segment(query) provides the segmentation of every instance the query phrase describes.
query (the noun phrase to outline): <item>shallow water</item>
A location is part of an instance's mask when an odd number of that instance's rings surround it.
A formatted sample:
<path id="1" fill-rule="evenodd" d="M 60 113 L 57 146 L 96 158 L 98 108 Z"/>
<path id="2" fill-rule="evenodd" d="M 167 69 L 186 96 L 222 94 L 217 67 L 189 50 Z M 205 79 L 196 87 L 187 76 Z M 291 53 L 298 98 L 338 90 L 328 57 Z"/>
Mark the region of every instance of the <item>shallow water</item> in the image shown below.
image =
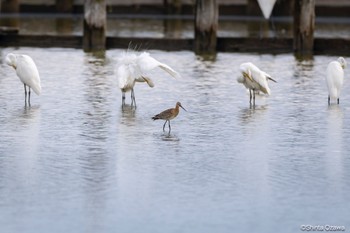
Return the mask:
<path id="1" fill-rule="evenodd" d="M 0 223 L 2 232 L 144 232 L 300 232 L 300 225 L 336 225 L 350 228 L 350 155 L 350 101 L 348 68 L 340 105 L 328 105 L 324 77 L 327 64 L 336 57 L 316 56 L 309 62 L 298 62 L 292 54 L 271 55 L 220 53 L 212 60 L 206 60 L 186 51 L 174 52 L 150 51 L 153 56 L 181 73 L 182 78 L 175 80 L 161 70 L 149 72 L 155 83 L 154 89 L 139 83 L 135 89 L 137 109 L 121 108 L 121 93 L 118 89 L 114 69 L 115 60 L 122 50 L 109 50 L 103 55 L 87 54 L 75 49 L 0 48 Z M 23 88 L 13 69 L 3 63 L 5 55 L 11 51 L 29 54 L 36 61 L 42 80 L 42 96 L 32 95 L 32 107 L 25 107 Z M 273 76 L 279 83 L 270 83 L 271 97 L 257 96 L 255 109 L 249 105 L 249 96 L 244 87 L 236 82 L 239 64 L 250 60 Z M 167 108 L 173 107 L 178 100 L 189 112 L 182 111 L 172 122 L 171 135 L 162 132 L 163 122 L 150 120 L 152 116 Z M 130 104 L 130 96 L 128 92 L 126 101 Z"/>

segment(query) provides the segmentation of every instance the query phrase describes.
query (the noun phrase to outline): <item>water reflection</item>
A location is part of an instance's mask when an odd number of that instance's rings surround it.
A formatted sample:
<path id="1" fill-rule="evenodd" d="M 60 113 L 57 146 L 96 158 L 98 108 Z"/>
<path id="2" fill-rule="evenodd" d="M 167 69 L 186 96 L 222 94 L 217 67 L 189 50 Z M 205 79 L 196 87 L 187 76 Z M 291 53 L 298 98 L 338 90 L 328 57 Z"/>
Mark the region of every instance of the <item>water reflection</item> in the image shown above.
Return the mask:
<path id="1" fill-rule="evenodd" d="M 136 112 L 136 108 L 133 106 L 127 104 L 125 105 L 120 107 L 121 109 L 122 118 L 121 121 L 122 124 L 129 125 L 129 126 L 134 124 L 135 122 Z"/>
<path id="2" fill-rule="evenodd" d="M 171 141 L 175 142 L 180 141 L 180 139 L 177 135 L 169 133 L 170 132 L 163 132 L 165 133 L 161 134 L 161 139 L 164 141 Z"/>
<path id="3" fill-rule="evenodd" d="M 265 113 L 265 112 L 268 108 L 268 106 L 266 105 L 259 105 L 259 106 L 250 104 L 249 108 L 247 108 L 241 109 L 240 113 L 240 117 L 243 124 L 246 124 L 253 121 L 253 120 L 257 118 L 261 118 Z"/>
<path id="4" fill-rule="evenodd" d="M 339 160 L 339 157 L 336 155 L 341 155 L 343 140 L 343 122 L 344 114 L 342 108 L 338 105 L 333 104 L 335 105 L 329 105 L 328 108 L 328 119 L 327 123 L 328 125 L 327 129 L 328 129 L 327 135 L 328 145 L 327 149 L 330 155 L 334 156 L 333 159 L 336 160 L 337 156 Z"/>
<path id="5" fill-rule="evenodd" d="M 311 76 L 313 69 L 314 65 L 314 61 L 313 57 L 308 57 L 307 59 L 298 57 L 299 56 L 295 56 L 295 62 L 296 60 L 295 67 L 295 73 L 294 77 L 303 77 L 307 76 L 307 77 Z"/>

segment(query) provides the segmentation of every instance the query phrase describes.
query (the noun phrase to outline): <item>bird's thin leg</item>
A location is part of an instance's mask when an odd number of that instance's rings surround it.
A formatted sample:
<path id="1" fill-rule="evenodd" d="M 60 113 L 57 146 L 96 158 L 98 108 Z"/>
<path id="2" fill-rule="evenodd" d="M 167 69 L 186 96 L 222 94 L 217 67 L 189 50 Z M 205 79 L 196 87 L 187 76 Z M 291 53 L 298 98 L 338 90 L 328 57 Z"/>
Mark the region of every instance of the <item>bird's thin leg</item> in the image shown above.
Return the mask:
<path id="1" fill-rule="evenodd" d="M 337 98 L 337 103 L 339 106 L 339 98 Z"/>
<path id="2" fill-rule="evenodd" d="M 28 105 L 30 106 L 31 105 L 30 102 L 31 93 L 31 89 L 32 88 L 28 87 L 29 91 L 28 92 Z"/>
<path id="3" fill-rule="evenodd" d="M 171 131 L 170 120 L 168 120 L 169 131 L 169 135 Z"/>
<path id="4" fill-rule="evenodd" d="M 252 97 L 252 92 L 251 91 L 253 90 L 249 89 L 250 99 L 250 103 L 251 105 Z"/>
<path id="5" fill-rule="evenodd" d="M 25 106 L 27 103 L 27 95 L 26 84 L 24 84 L 25 98 Z"/>
<path id="6" fill-rule="evenodd" d="M 328 97 L 328 105 L 330 105 L 330 94 Z"/>
<path id="7" fill-rule="evenodd" d="M 168 120 L 166 120 L 163 126 L 163 133 L 165 130 L 165 126 Z"/>
<path id="8" fill-rule="evenodd" d="M 255 105 L 255 90 L 253 88 L 253 105 Z"/>
<path id="9" fill-rule="evenodd" d="M 133 106 L 133 99 L 134 101 L 133 94 L 133 89 L 131 89 L 131 106 Z"/>
<path id="10" fill-rule="evenodd" d="M 122 92 L 122 106 L 126 105 L 125 104 L 125 92 Z"/>
<path id="11" fill-rule="evenodd" d="M 134 89 L 131 89 L 131 97 L 132 101 L 131 105 L 132 107 L 134 102 L 135 105 L 135 109 L 136 107 L 136 101 L 134 91 Z"/>

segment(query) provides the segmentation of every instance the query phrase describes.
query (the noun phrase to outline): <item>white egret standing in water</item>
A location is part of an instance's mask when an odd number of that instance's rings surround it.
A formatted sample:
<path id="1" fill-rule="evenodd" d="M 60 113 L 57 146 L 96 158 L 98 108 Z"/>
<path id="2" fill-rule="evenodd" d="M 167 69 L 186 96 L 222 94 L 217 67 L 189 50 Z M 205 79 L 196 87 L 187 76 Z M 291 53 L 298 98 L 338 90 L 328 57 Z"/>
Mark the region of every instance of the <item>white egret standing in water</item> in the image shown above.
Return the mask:
<path id="1" fill-rule="evenodd" d="M 256 91 L 260 91 L 270 96 L 271 92 L 267 81 L 270 80 L 274 82 L 276 82 L 271 76 L 263 71 L 262 71 L 252 63 L 248 62 L 246 63 L 242 63 L 240 66 L 240 70 L 243 76 L 238 77 L 237 80 L 238 82 L 243 84 L 248 90 L 249 88 L 250 96 L 250 104 L 253 97 L 253 102 L 255 105 L 255 93 Z"/>
<path id="2" fill-rule="evenodd" d="M 131 105 L 135 104 L 136 108 L 136 103 L 134 91 L 134 86 L 136 82 L 146 82 L 150 87 L 154 87 L 154 84 L 152 80 L 144 75 L 146 72 L 158 67 L 164 70 L 174 77 L 178 77 L 179 75 L 177 72 L 167 65 L 158 61 L 152 57 L 151 57 L 149 53 L 145 52 L 138 54 L 134 51 L 127 50 L 129 51 L 123 53 L 121 57 L 118 60 L 116 71 L 118 80 L 118 85 L 122 92 L 122 106 L 126 105 L 125 104 L 125 93 L 131 90 Z"/>
<path id="3" fill-rule="evenodd" d="M 329 92 L 328 99 L 328 104 L 330 104 L 331 99 L 336 99 L 338 104 L 339 104 L 339 98 L 342 86 L 343 86 L 344 74 L 344 70 L 346 66 L 346 62 L 344 58 L 340 57 L 336 60 L 338 61 L 333 61 L 328 64 L 327 71 L 326 82 L 328 89 L 328 94 Z"/>
<path id="4" fill-rule="evenodd" d="M 24 85 L 25 97 L 25 104 L 27 104 L 27 85 L 28 87 L 28 103 L 30 106 L 30 102 L 31 88 L 38 95 L 40 95 L 41 91 L 41 89 L 40 78 L 38 70 L 32 58 L 27 55 L 22 54 L 18 54 L 8 53 L 5 60 L 7 65 L 12 66 L 16 71 L 16 73 L 19 78 Z"/>

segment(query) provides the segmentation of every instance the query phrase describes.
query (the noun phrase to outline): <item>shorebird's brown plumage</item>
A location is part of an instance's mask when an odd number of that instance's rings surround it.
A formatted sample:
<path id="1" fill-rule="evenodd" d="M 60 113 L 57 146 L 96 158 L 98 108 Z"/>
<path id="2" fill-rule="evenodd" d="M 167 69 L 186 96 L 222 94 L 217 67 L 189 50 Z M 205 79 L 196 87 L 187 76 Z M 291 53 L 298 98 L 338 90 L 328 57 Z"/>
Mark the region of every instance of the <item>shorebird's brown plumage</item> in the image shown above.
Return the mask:
<path id="1" fill-rule="evenodd" d="M 170 121 L 170 120 L 174 119 L 178 114 L 179 113 L 179 109 L 180 107 L 186 111 L 186 109 L 182 107 L 181 103 L 179 102 L 177 102 L 175 108 L 171 108 L 164 111 L 158 114 L 151 118 L 154 120 L 159 120 L 157 119 L 165 120 L 165 122 L 163 126 L 163 131 L 165 131 L 164 129 L 167 122 L 168 122 L 169 128 L 169 134 L 171 130 Z"/>

